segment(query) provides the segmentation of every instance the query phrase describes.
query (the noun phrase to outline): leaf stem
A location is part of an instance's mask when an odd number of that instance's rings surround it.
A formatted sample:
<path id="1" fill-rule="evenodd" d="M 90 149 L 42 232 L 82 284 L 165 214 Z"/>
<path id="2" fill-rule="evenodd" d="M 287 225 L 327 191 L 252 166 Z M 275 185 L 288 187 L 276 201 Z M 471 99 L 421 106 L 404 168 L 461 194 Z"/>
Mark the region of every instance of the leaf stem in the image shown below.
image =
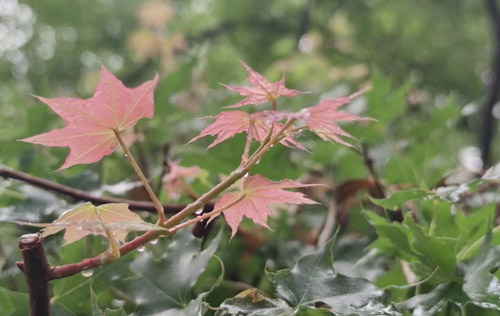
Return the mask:
<path id="1" fill-rule="evenodd" d="M 125 155 L 136 172 L 143 184 L 144 184 L 145 188 L 149 195 L 157 210 L 159 216 L 158 221 L 160 225 L 165 224 L 166 220 L 164 213 L 164 209 L 163 206 L 154 192 L 145 176 L 137 163 L 129 150 L 121 137 L 119 132 L 117 130 L 113 130 L 116 137 L 121 147 L 125 153 Z"/>
<path id="2" fill-rule="evenodd" d="M 248 161 L 249 154 L 250 148 L 252 141 L 254 126 L 254 120 L 252 120 L 249 127 L 247 135 L 247 137 L 244 150 L 242 157 L 241 165 L 242 165 Z"/>
<path id="3" fill-rule="evenodd" d="M 99 255 L 92 258 L 88 258 L 81 261 L 81 262 L 69 264 L 61 266 L 52 267 L 49 271 L 49 280 L 64 278 L 78 273 L 85 269 L 91 269 L 100 267 L 109 263 L 114 260 L 106 261 L 106 252 Z M 152 231 L 149 231 L 140 236 L 137 237 L 131 241 L 126 243 L 119 248 L 120 255 L 122 256 L 127 253 L 143 245 L 152 240 L 156 239 L 161 236 L 168 235 L 167 231 L 156 230 Z"/>
<path id="4" fill-rule="evenodd" d="M 225 179 L 200 197 L 199 199 L 192 203 L 187 205 L 183 210 L 169 218 L 166 223 L 162 227 L 171 228 L 181 223 L 185 218 L 204 206 L 204 204 L 209 202 L 242 177 L 260 160 L 264 153 L 274 145 L 280 138 L 282 133 L 284 133 L 293 123 L 296 119 L 289 119 L 287 123 L 283 127 L 274 137 L 270 137 L 268 142 L 254 153 L 244 165 L 239 167 L 235 170 Z"/>
<path id="5" fill-rule="evenodd" d="M 468 247 L 465 247 L 456 255 L 457 261 L 463 261 L 473 256 L 475 252 L 476 252 L 480 249 L 484 242 L 485 238 L 485 236 L 481 237 Z M 494 228 L 493 227 L 492 232 L 493 236 L 494 236 L 499 233 L 500 233 L 500 226 L 498 226 Z"/>
<path id="6" fill-rule="evenodd" d="M 107 238 L 109 242 L 110 247 L 108 251 L 103 254 L 103 264 L 113 261 L 119 258 L 120 256 L 120 251 L 113 234 L 104 223 L 104 221 L 100 213 L 99 208 L 94 206 L 94 209 L 97 216 L 102 226 Z"/>
<path id="7" fill-rule="evenodd" d="M 235 205 L 241 201 L 244 197 L 244 195 L 242 194 L 233 200 L 222 207 L 214 210 L 208 213 L 206 213 L 200 216 L 198 216 L 190 220 L 184 222 L 170 229 L 169 228 L 169 233 L 174 233 L 192 224 L 194 224 L 201 221 L 205 219 L 219 214 L 225 210 Z"/>

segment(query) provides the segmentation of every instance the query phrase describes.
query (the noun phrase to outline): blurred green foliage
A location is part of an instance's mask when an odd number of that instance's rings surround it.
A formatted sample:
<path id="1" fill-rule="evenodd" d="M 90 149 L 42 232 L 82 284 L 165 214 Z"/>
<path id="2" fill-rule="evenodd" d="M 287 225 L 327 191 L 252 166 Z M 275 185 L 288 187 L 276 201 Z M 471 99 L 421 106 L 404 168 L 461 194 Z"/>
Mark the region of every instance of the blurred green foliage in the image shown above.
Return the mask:
<path id="1" fill-rule="evenodd" d="M 154 119 L 142 121 L 126 136 L 133 140 L 132 151 L 155 184 L 160 181 L 166 146 L 171 158 L 184 166 L 198 165 L 208 172 L 191 185 L 201 194 L 239 164 L 245 138 L 241 135 L 205 151 L 209 138 L 184 146 L 211 121 L 197 118 L 214 115 L 240 99 L 219 83 L 243 85 L 247 74 L 238 62 L 242 60 L 274 82 L 285 74 L 287 87 L 312 93 L 278 102 L 278 108 L 294 110 L 317 104 L 320 99 L 347 95 L 369 85 L 373 89 L 346 107 L 347 112 L 372 117 L 375 121 L 344 127 L 358 139 L 352 141 L 358 150 L 322 142 L 306 132 L 299 139 L 312 153 L 276 146 L 253 171 L 274 180 L 300 178 L 328 183 L 334 192 L 308 192 L 323 205 L 279 212 L 269 223 L 273 231 L 265 231 L 245 221 L 238 235 L 230 241 L 226 230 L 217 253 L 225 268 L 224 280 L 205 297 L 220 274 L 220 263 L 212 259 L 189 294 L 206 308 L 201 296 L 213 307 L 243 291 L 258 287 L 263 308 L 297 309 L 298 315 L 333 315 L 325 305 L 302 306 L 286 303 L 264 271 L 293 268 L 298 258 L 321 249 L 338 272 L 355 279 L 363 277 L 388 293 L 359 314 L 384 313 L 397 316 L 401 310 L 419 308 L 423 315 L 495 315 L 500 305 L 483 287 L 493 287 L 500 234 L 493 228 L 491 239 L 488 232 L 495 224 L 495 190 L 479 191 L 479 185 L 495 185 L 498 177 L 483 178 L 480 183 L 470 181 L 482 168 L 477 147 L 478 115 L 486 84 L 491 80 L 490 66 L 491 34 L 481 1 L 295 0 L 156 0 L 38 1 L 0 0 L 0 165 L 84 190 L 130 198 L 147 199 L 141 192 L 122 189 L 137 179 L 119 151 L 95 165 L 78 166 L 56 173 L 68 152 L 67 148 L 48 148 L 15 141 L 62 126 L 63 121 L 32 95 L 48 97 L 90 97 L 98 81 L 101 62 L 131 87 L 159 74 Z M 74 201 L 13 180 L 2 180 L 0 187 L 0 303 L 2 315 L 26 315 L 26 285 L 14 262 L 21 259 L 16 247 L 18 235 L 34 230 L 15 226 L 10 220 L 52 221 Z M 135 252 L 85 278 L 80 275 L 53 282 L 54 315 L 110 315 L 106 308 L 140 312 L 140 305 L 117 285 L 119 279 L 138 278 L 130 266 L 140 255 Z M 51 264 L 70 263 L 100 253 L 106 242 L 96 236 L 63 248 L 57 236 L 45 241 Z M 337 211 L 335 225 L 341 227 L 331 254 L 321 241 L 325 221 L 332 209 Z M 260 310 L 250 293 L 225 302 L 222 306 L 245 307 L 247 313 Z M 386 193 L 408 189 L 383 200 L 374 193 L 373 173 Z M 171 239 L 147 247 L 151 254 L 161 257 Z M 391 222 L 398 212 L 403 213 L 402 222 Z M 499 146 L 494 146 L 494 160 L 500 156 Z M 368 195 L 378 200 L 377 207 L 367 199 Z M 464 202 L 466 194 L 479 196 Z M 488 263 L 478 268 L 481 257 Z"/>

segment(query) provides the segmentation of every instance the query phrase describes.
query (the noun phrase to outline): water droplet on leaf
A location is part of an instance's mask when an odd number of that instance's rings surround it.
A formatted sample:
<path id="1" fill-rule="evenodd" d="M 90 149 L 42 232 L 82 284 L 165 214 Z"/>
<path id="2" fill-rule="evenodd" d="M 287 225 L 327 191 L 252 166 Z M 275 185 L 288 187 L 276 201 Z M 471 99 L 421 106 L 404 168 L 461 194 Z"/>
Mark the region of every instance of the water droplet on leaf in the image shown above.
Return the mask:
<path id="1" fill-rule="evenodd" d="M 91 277 L 93 274 L 94 270 L 92 269 L 85 269 L 81 271 L 82 276 L 87 277 Z"/>
<path id="2" fill-rule="evenodd" d="M 123 300 L 115 299 L 114 298 L 111 302 L 112 305 L 119 308 L 123 307 L 125 305 L 125 301 Z"/>

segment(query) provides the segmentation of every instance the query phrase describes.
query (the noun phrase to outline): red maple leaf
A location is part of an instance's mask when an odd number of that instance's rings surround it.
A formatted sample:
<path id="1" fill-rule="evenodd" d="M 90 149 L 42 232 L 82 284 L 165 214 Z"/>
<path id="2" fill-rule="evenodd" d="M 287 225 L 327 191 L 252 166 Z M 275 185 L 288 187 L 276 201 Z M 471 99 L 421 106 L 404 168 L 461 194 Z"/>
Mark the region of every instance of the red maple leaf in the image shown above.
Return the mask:
<path id="1" fill-rule="evenodd" d="M 284 75 L 280 81 L 272 83 L 260 74 L 255 71 L 243 62 L 241 62 L 248 72 L 250 77 L 248 79 L 254 86 L 247 86 L 239 87 L 241 86 L 223 85 L 227 88 L 238 93 L 243 96 L 248 96 L 245 99 L 229 107 L 230 108 L 235 108 L 250 104 L 255 104 L 255 105 L 267 102 L 275 103 L 279 97 L 285 96 L 290 97 L 294 97 L 305 92 L 285 88 L 285 79 Z"/>
<path id="2" fill-rule="evenodd" d="M 245 132 L 249 133 L 250 125 L 253 124 L 252 133 L 251 137 L 262 143 L 268 134 L 273 123 L 274 123 L 273 136 L 280 131 L 283 126 L 283 124 L 277 122 L 278 120 L 288 117 L 284 114 L 274 115 L 273 111 L 259 112 L 252 114 L 241 111 L 230 111 L 228 112 L 222 112 L 216 116 L 212 116 L 208 118 L 215 118 L 215 121 L 204 129 L 198 136 L 190 140 L 189 143 L 193 142 L 205 136 L 212 136 L 217 135 L 217 138 L 206 148 L 209 149 L 222 142 L 240 133 Z M 279 142 L 288 147 L 294 146 L 301 149 L 306 150 L 303 146 L 290 136 L 288 136 Z"/>
<path id="3" fill-rule="evenodd" d="M 59 98 L 49 99 L 38 97 L 42 102 L 47 104 L 52 110 L 66 121 L 66 126 L 61 129 L 56 129 L 49 132 L 24 139 L 22 141 L 54 147 L 70 147 L 70 152 L 65 162 L 58 170 L 62 170 L 76 164 L 89 164 L 98 161 L 115 150 L 117 141 L 114 131 L 122 131 L 134 125 L 142 118 L 152 118 L 154 113 L 154 97 L 153 92 L 158 80 L 157 76 L 153 79 L 135 88 L 128 88 L 102 65 L 101 79 L 92 98 L 88 99 L 66 98 Z"/>
<path id="4" fill-rule="evenodd" d="M 199 166 L 187 167 L 183 167 L 177 164 L 170 160 L 168 160 L 168 165 L 170 169 L 168 173 L 164 176 L 162 180 L 170 194 L 178 194 L 182 193 L 186 186 L 186 180 L 192 180 L 196 178 L 200 174 L 201 170 Z"/>
<path id="5" fill-rule="evenodd" d="M 302 184 L 296 181 L 286 179 L 278 182 L 274 182 L 260 175 L 245 176 L 241 192 L 231 192 L 224 194 L 218 202 L 214 205 L 214 210 L 222 209 L 227 222 L 232 230 L 233 237 L 237 230 L 239 224 L 245 216 L 251 219 L 257 224 L 269 228 L 267 224 L 267 218 L 271 213 L 269 206 L 270 203 L 303 204 L 316 204 L 318 203 L 305 197 L 303 193 L 286 191 L 282 189 L 307 187 L 321 185 L 319 184 Z M 216 214 L 211 220 L 217 216 Z"/>
<path id="6" fill-rule="evenodd" d="M 296 117 L 304 120 L 310 130 L 317 134 L 323 140 L 333 141 L 352 147 L 352 145 L 342 139 L 341 137 L 354 137 L 342 129 L 336 122 L 350 122 L 360 120 L 370 120 L 370 118 L 362 117 L 342 111 L 336 111 L 341 106 L 349 103 L 363 92 L 359 92 L 347 97 L 343 97 L 330 100 L 329 99 L 321 101 L 318 105 L 304 109 L 297 114 Z"/>

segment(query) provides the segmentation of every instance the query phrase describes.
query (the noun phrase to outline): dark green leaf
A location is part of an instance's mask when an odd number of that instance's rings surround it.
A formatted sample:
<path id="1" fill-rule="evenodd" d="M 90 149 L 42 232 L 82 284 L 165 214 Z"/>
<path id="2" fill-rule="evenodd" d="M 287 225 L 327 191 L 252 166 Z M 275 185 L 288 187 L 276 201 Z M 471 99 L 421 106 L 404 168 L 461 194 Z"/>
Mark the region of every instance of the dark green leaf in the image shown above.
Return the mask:
<path id="1" fill-rule="evenodd" d="M 490 245 L 491 239 L 491 232 L 489 232 L 480 253 L 468 264 L 464 268 L 464 279 L 463 283 L 455 282 L 439 284 L 435 289 L 428 293 L 415 296 L 399 304 L 399 307 L 406 309 L 414 310 L 414 314 L 418 312 L 421 315 L 435 315 L 444 309 L 450 302 L 459 306 L 469 305 L 469 308 L 473 309 L 471 304 L 475 306 L 479 309 L 493 310 L 500 313 L 500 280 L 490 272 L 496 271 L 500 262 L 500 247 L 494 247 Z"/>
<path id="2" fill-rule="evenodd" d="M 197 297 L 193 295 L 192 288 L 214 255 L 222 236 L 221 231 L 205 250 L 200 252 L 200 241 L 192 236 L 189 230 L 183 230 L 175 235 L 174 239 L 164 253 L 158 259 L 148 252 L 142 253 L 131 265 L 132 270 L 137 276 L 125 280 L 126 294 L 133 298 L 138 308 L 138 315 L 150 315 L 160 313 L 164 315 L 202 315 L 205 308 L 202 299 L 206 293 L 201 294 Z"/>
<path id="3" fill-rule="evenodd" d="M 333 265 L 333 258 L 332 249 L 335 238 L 332 238 L 320 252 L 302 257 L 298 261 L 293 269 L 280 270 L 275 273 L 269 273 L 269 277 L 273 283 L 279 295 L 285 299 L 292 306 L 297 307 L 302 305 L 311 307 L 319 304 L 323 309 L 326 305 L 336 313 L 344 314 L 345 313 L 349 314 L 353 309 L 365 306 L 373 299 L 379 298 L 384 292 L 365 279 L 359 278 L 352 278 L 335 272 Z"/>
<path id="4" fill-rule="evenodd" d="M 97 296 L 92 289 L 93 288 L 90 288 L 91 306 L 92 306 L 93 316 L 127 316 L 126 312 L 122 309 L 124 308 L 114 309 L 112 310 L 108 308 L 103 312 L 99 307 L 97 301 L 98 300 Z"/>

